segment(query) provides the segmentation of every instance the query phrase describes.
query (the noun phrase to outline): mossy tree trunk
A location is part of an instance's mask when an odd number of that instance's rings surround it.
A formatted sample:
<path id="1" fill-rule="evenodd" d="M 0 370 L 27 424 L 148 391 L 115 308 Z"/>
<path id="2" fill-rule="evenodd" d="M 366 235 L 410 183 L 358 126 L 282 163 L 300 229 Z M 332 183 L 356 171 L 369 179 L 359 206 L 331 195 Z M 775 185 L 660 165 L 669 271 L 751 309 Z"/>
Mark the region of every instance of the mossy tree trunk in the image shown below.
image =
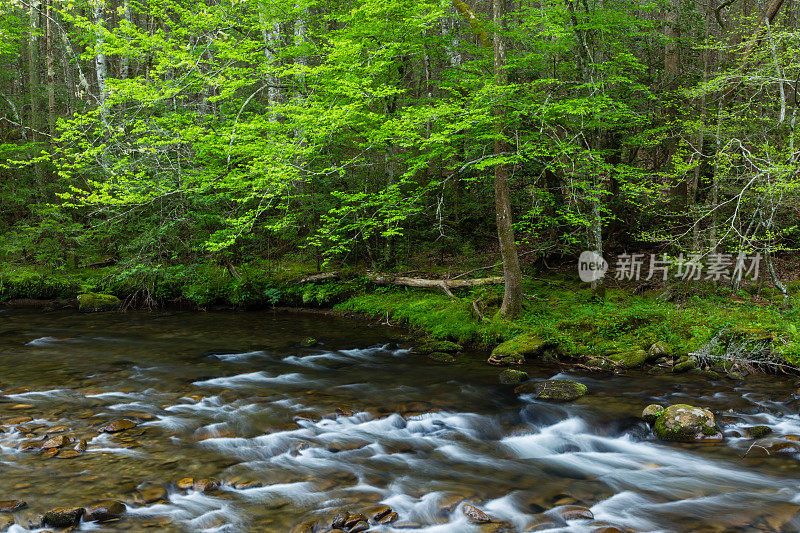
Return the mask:
<path id="1" fill-rule="evenodd" d="M 505 281 L 504 297 L 500 310 L 502 316 L 512 318 L 520 313 L 522 305 L 522 279 L 512 222 L 509 180 L 509 165 L 502 160 L 510 148 L 503 135 L 504 109 L 499 103 L 494 110 L 496 118 L 496 135 L 494 145 L 494 153 L 498 160 L 494 169 L 494 187 L 497 229 Z M 505 0 L 493 0 L 493 17 L 495 25 L 494 46 L 494 65 L 495 83 L 499 86 L 506 86 L 508 79 L 505 42 L 502 33 L 505 10 Z"/>

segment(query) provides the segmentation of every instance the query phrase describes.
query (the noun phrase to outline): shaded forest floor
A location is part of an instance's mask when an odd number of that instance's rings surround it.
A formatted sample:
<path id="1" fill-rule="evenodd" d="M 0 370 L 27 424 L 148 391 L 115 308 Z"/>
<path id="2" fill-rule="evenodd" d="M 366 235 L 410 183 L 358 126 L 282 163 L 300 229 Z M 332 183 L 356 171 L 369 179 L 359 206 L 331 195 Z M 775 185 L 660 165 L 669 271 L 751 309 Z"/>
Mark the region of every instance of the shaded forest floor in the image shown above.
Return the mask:
<path id="1" fill-rule="evenodd" d="M 579 280 L 573 264 L 560 268 L 528 267 L 525 279 L 524 312 L 514 320 L 502 320 L 496 313 L 502 298 L 502 286 L 493 285 L 453 291 L 453 298 L 441 291 L 372 285 L 362 269 L 342 270 L 340 279 L 311 283 L 298 283 L 304 276 L 317 272 L 313 265 L 286 260 L 271 263 L 257 261 L 235 266 L 203 264 L 162 269 L 156 274 L 113 266 L 55 270 L 37 266 L 5 264 L 0 267 L 0 301 L 8 305 L 34 305 L 46 308 L 72 305 L 77 294 L 92 292 L 116 294 L 129 306 L 174 305 L 203 309 L 219 307 L 254 308 L 281 306 L 328 308 L 410 327 L 421 335 L 489 349 L 522 333 L 539 337 L 549 348 L 545 356 L 597 367 L 631 367 L 651 363 L 683 369 L 751 371 L 758 368 L 780 369 L 780 365 L 800 366 L 800 281 L 788 281 L 789 303 L 763 279 L 735 291 L 729 286 L 704 281 L 669 284 L 630 283 L 626 286 L 608 278 L 604 299 L 594 298 L 588 286 Z M 423 277 L 449 277 L 478 268 L 445 260 L 404 270 L 399 274 Z M 468 276 L 497 275 L 491 268 L 483 268 Z"/>

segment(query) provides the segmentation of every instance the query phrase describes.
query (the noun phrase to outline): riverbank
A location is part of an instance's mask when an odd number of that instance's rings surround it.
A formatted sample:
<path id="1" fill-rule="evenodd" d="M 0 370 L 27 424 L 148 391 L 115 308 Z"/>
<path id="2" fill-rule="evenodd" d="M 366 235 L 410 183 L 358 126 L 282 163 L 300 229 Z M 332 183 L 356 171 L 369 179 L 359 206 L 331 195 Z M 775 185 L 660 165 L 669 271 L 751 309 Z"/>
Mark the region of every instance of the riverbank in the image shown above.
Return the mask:
<path id="1" fill-rule="evenodd" d="M 800 366 L 800 283 L 789 283 L 791 299 L 788 304 L 765 285 L 749 285 L 738 291 L 708 283 L 638 287 L 619 285 L 610 279 L 603 299 L 598 299 L 570 273 L 554 272 L 525 278 L 525 301 L 523 313 L 513 321 L 496 316 L 502 297 L 502 285 L 454 290 L 452 296 L 433 290 L 377 286 L 357 270 L 341 271 L 339 278 L 310 282 L 298 282 L 315 270 L 303 264 L 269 264 L 256 262 L 238 266 L 205 264 L 164 270 L 152 276 L 111 266 L 57 271 L 32 266 L 6 265 L 0 269 L 0 301 L 3 305 L 39 307 L 45 309 L 76 305 L 78 294 L 93 293 L 112 294 L 120 298 L 123 306 L 180 306 L 201 309 L 232 308 L 249 309 L 282 306 L 322 309 L 364 316 L 408 327 L 421 336 L 495 351 L 494 362 L 512 366 L 527 356 L 569 362 L 601 370 L 613 370 L 655 365 L 653 372 L 703 372 L 713 377 L 723 372 L 735 378 L 757 370 L 784 371 Z"/>

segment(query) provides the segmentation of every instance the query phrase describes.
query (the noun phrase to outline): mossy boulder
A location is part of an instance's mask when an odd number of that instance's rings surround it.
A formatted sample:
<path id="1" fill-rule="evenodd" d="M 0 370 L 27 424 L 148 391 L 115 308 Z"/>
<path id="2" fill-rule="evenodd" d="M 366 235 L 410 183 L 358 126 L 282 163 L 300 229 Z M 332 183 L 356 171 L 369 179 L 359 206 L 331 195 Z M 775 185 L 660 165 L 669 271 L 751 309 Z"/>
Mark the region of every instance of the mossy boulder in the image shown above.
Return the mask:
<path id="1" fill-rule="evenodd" d="M 500 383 L 505 384 L 517 384 L 522 382 L 528 379 L 528 375 L 526 372 L 512 369 L 506 369 L 500 372 L 499 377 Z"/>
<path id="2" fill-rule="evenodd" d="M 434 361 L 442 363 L 454 363 L 457 361 L 456 357 L 451 354 L 443 352 L 433 352 L 428 354 L 428 358 Z"/>
<path id="3" fill-rule="evenodd" d="M 120 299 L 113 295 L 97 293 L 84 293 L 77 296 L 79 311 L 84 312 L 90 312 L 111 311 L 119 308 L 121 304 Z"/>
<path id="4" fill-rule="evenodd" d="M 701 441 L 714 441 L 721 440 L 722 436 L 717 427 L 713 413 L 707 409 L 686 404 L 676 404 L 668 407 L 655 419 L 654 432 L 657 438 L 666 441 L 690 442 Z"/>
<path id="5" fill-rule="evenodd" d="M 672 353 L 670 346 L 665 343 L 661 342 L 654 342 L 649 348 L 647 352 L 649 358 L 657 359 L 661 357 L 670 356 Z"/>
<path id="6" fill-rule="evenodd" d="M 626 368 L 634 368 L 643 366 L 650 358 L 645 350 L 641 349 L 635 349 L 616 353 L 614 353 L 608 356 L 608 359 L 612 361 L 619 366 Z"/>
<path id="7" fill-rule="evenodd" d="M 672 368 L 673 373 L 681 373 L 689 371 L 697 368 L 698 364 L 696 360 L 687 358 L 686 360 L 680 361 L 674 365 L 673 370 Z"/>
<path id="8" fill-rule="evenodd" d="M 428 341 L 415 348 L 414 351 L 419 354 L 426 355 L 437 352 L 444 353 L 455 353 L 460 351 L 463 349 L 460 345 L 450 341 Z"/>
<path id="9" fill-rule="evenodd" d="M 756 425 L 758 426 L 753 426 L 746 429 L 750 436 L 755 439 L 759 439 L 771 434 L 774 431 L 769 426 L 763 425 Z"/>
<path id="10" fill-rule="evenodd" d="M 536 399 L 557 402 L 571 401 L 587 394 L 588 388 L 581 383 L 572 380 L 564 379 L 554 379 L 538 382 L 530 382 L 522 384 L 515 388 L 516 394 L 531 394 Z"/>
<path id="11" fill-rule="evenodd" d="M 586 365 L 594 369 L 606 370 L 610 370 L 614 368 L 614 364 L 606 358 L 598 357 L 591 357 L 586 360 Z"/>
<path id="12" fill-rule="evenodd" d="M 664 412 L 664 407 L 658 404 L 651 404 L 644 408 L 642 413 L 641 418 L 645 421 L 649 423 L 654 423 L 659 416 Z"/>
<path id="13" fill-rule="evenodd" d="M 489 364 L 503 366 L 522 364 L 526 357 L 531 357 L 540 355 L 548 348 L 552 346 L 544 341 L 538 336 L 531 333 L 524 333 L 500 344 L 493 350 L 488 362 Z"/>

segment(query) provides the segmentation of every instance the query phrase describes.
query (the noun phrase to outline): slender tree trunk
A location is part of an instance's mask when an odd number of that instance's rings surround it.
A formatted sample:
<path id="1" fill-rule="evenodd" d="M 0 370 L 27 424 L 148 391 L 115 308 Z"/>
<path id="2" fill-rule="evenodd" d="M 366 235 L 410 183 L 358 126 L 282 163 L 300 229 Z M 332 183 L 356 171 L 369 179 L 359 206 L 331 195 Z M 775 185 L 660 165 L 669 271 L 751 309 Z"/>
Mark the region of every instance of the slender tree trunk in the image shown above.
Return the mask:
<path id="1" fill-rule="evenodd" d="M 104 39 L 101 33 L 96 42 L 95 63 L 95 69 L 98 88 L 98 102 L 101 108 L 101 113 L 105 116 L 105 109 L 107 94 L 107 88 L 106 84 L 107 74 L 107 61 L 105 53 L 103 51 Z M 104 0 L 98 0 L 94 8 L 94 15 L 95 23 L 101 31 L 105 28 L 105 9 Z"/>
<path id="2" fill-rule="evenodd" d="M 497 162 L 494 169 L 494 185 L 497 228 L 504 273 L 505 285 L 504 297 L 500 310 L 502 316 L 512 318 L 520 313 L 522 306 L 522 277 L 512 223 L 509 180 L 509 167 L 507 163 Z M 499 87 L 507 84 L 506 50 L 502 30 L 504 26 L 505 0 L 493 0 L 493 17 L 496 29 L 494 37 L 494 64 L 495 82 Z M 494 112 L 497 121 L 496 128 L 497 137 L 494 144 L 495 157 L 501 158 L 509 149 L 508 143 L 502 138 L 503 130 L 502 124 L 505 113 L 502 105 L 496 105 Z"/>
<path id="3" fill-rule="evenodd" d="M 30 5 L 29 16 L 28 62 L 28 88 L 31 111 L 29 120 L 31 132 L 30 139 L 36 143 L 42 140 L 40 133 L 42 125 L 39 91 L 40 93 L 39 48 L 40 6 L 39 0 L 33 0 Z M 44 185 L 43 167 L 41 163 L 34 163 L 34 173 L 41 193 Z"/>
<path id="4" fill-rule="evenodd" d="M 48 108 L 48 125 L 51 143 L 55 136 L 56 106 L 55 97 L 55 79 L 52 25 L 51 17 L 52 13 L 51 6 L 53 0 L 47 0 L 46 9 L 46 60 L 47 82 Z"/>
<path id="5" fill-rule="evenodd" d="M 678 24 L 680 9 L 680 0 L 671 0 L 670 5 L 666 8 L 664 32 L 666 38 L 664 62 L 664 76 L 665 84 L 672 84 L 678 75 L 679 67 L 679 58 L 677 42 L 678 36 Z"/>
<path id="6" fill-rule="evenodd" d="M 130 75 L 130 59 L 127 55 L 123 55 L 121 59 L 120 70 L 120 79 L 128 79 Z M 134 24 L 133 23 L 132 15 L 130 7 L 129 0 L 123 0 L 122 4 L 123 14 L 124 20 L 130 25 Z"/>

